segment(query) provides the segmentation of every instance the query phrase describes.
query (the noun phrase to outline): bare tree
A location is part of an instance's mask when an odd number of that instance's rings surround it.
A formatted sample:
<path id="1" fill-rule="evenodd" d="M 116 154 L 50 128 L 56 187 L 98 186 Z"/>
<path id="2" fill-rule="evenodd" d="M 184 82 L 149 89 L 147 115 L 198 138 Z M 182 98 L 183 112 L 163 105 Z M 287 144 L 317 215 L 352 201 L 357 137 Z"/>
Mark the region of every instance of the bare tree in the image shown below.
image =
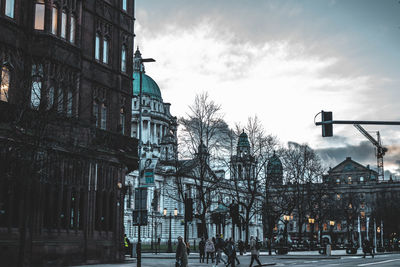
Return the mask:
<path id="1" fill-rule="evenodd" d="M 299 242 L 302 240 L 302 229 L 304 224 L 309 216 L 312 216 L 310 208 L 310 200 L 314 193 L 312 184 L 318 182 L 322 179 L 323 169 L 320 160 L 315 151 L 305 144 L 301 145 L 293 142 L 289 142 L 284 154 L 283 161 L 285 177 L 286 182 L 289 183 L 291 193 L 292 191 L 297 221 Z"/>

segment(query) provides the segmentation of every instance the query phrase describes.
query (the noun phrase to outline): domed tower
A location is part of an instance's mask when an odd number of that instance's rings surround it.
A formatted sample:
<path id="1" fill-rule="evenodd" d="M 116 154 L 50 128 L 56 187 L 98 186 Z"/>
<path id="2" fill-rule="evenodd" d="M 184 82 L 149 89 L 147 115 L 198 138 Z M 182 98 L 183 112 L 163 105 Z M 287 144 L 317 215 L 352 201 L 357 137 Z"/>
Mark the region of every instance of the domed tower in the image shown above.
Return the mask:
<path id="1" fill-rule="evenodd" d="M 255 158 L 250 154 L 251 150 L 250 145 L 247 134 L 243 131 L 239 136 L 237 147 L 237 151 L 236 155 L 232 156 L 231 161 L 231 178 L 241 180 L 246 179 L 255 178 L 255 167 L 256 163 Z"/>
<path id="2" fill-rule="evenodd" d="M 267 178 L 269 182 L 268 184 L 273 185 L 273 184 L 278 185 L 282 185 L 283 183 L 283 169 L 281 161 L 274 151 L 273 155 L 269 160 L 267 166 Z"/>
<path id="3" fill-rule="evenodd" d="M 204 144 L 202 140 L 201 139 L 200 146 L 199 144 L 198 149 L 196 155 L 199 159 L 202 159 L 205 163 L 209 164 L 209 155 L 207 147 Z"/>
<path id="4" fill-rule="evenodd" d="M 134 57 L 133 88 L 132 111 L 132 137 L 139 138 L 139 112 L 140 76 L 142 80 L 142 132 L 143 152 L 142 157 L 151 158 L 160 158 L 162 151 L 162 145 L 169 145 L 167 158 L 175 150 L 170 146 L 177 143 L 176 142 L 177 119 L 170 114 L 170 104 L 163 102 L 160 88 L 154 80 L 149 76 L 145 72 L 144 66 L 141 63 L 142 58 L 139 49 L 137 49 Z M 170 141 L 171 137 L 174 141 Z M 139 74 L 141 70 L 142 75 Z M 169 138 L 163 139 L 168 136 Z"/>

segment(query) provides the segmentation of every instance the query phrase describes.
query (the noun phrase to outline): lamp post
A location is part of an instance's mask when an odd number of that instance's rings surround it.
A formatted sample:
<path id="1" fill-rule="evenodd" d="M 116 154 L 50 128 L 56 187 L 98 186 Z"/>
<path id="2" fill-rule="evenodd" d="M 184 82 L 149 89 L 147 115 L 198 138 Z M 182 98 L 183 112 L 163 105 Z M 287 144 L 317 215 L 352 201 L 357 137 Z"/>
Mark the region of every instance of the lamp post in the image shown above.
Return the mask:
<path id="1" fill-rule="evenodd" d="M 314 227 L 315 219 L 310 217 L 308 220 L 308 221 L 310 225 L 310 231 L 311 235 L 310 242 L 310 250 L 312 249 L 313 245 L 313 235 Z"/>
<path id="2" fill-rule="evenodd" d="M 289 245 L 288 244 L 288 238 L 287 225 L 290 219 L 290 217 L 291 216 L 287 215 L 282 216 L 284 217 L 284 222 L 285 226 L 284 230 L 285 240 L 285 246 Z"/>
<path id="3" fill-rule="evenodd" d="M 140 191 L 141 170 L 141 166 L 140 161 L 141 163 L 142 141 L 142 77 L 144 70 L 144 64 L 142 63 L 149 62 L 155 62 L 155 59 L 149 58 L 143 59 L 138 49 L 135 53 L 134 71 L 139 71 L 139 125 L 138 148 L 138 160 L 139 164 L 138 169 L 138 187 Z M 138 232 L 137 253 L 137 267 L 141 267 L 141 226 L 141 213 L 142 207 L 135 207 L 136 210 L 139 210 L 138 215 Z M 141 195 L 141 191 L 140 192 Z"/>
<path id="4" fill-rule="evenodd" d="M 334 242 L 333 241 L 333 230 L 335 223 L 335 221 L 331 220 L 329 221 L 330 227 L 331 236 L 331 240 L 332 246 Z"/>
<path id="5" fill-rule="evenodd" d="M 164 217 L 166 218 L 169 218 L 169 235 L 167 251 L 169 253 L 173 252 L 172 251 L 172 242 L 171 238 L 172 228 L 172 217 L 171 212 L 170 212 L 168 217 L 167 216 L 167 208 L 164 208 L 163 213 Z M 176 207 L 174 210 L 174 217 L 177 217 L 178 213 L 178 211 Z"/>

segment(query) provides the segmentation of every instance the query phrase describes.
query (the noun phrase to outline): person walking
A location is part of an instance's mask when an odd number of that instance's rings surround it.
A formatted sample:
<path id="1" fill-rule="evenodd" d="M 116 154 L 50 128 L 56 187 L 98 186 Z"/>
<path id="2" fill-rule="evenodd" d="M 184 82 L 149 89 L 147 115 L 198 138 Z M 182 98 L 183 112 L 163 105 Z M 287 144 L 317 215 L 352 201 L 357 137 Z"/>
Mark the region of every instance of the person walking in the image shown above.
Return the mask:
<path id="1" fill-rule="evenodd" d="M 178 239 L 178 243 L 176 251 L 176 267 L 186 267 L 188 266 L 188 262 L 187 249 L 182 237 L 183 236 L 179 236 Z"/>
<path id="2" fill-rule="evenodd" d="M 254 260 L 261 266 L 262 265 L 259 259 L 259 251 L 257 243 L 253 236 L 251 236 L 250 241 L 251 259 L 249 267 L 252 267 Z"/>
<path id="3" fill-rule="evenodd" d="M 199 243 L 199 251 L 200 259 L 200 263 L 204 263 L 205 257 L 205 244 L 206 244 L 203 237 L 202 237 Z"/>
<path id="4" fill-rule="evenodd" d="M 216 245 L 215 247 L 217 255 L 216 256 L 216 265 L 218 265 L 221 260 L 224 264 L 228 264 L 227 263 L 224 259 L 223 260 L 222 253 L 225 247 L 225 243 L 223 239 L 219 236 L 216 241 Z"/>
<path id="5" fill-rule="evenodd" d="M 374 257 L 374 256 L 371 245 L 369 240 L 365 239 L 364 240 L 362 244 L 363 254 L 364 252 L 363 258 L 365 258 L 367 253 L 371 255 L 373 259 Z"/>
<path id="6" fill-rule="evenodd" d="M 214 263 L 214 257 L 215 247 L 213 242 L 212 242 L 209 238 L 205 244 L 205 251 L 207 256 L 206 257 L 206 262 L 208 265 L 209 256 L 211 259 L 212 263 Z"/>
<path id="7" fill-rule="evenodd" d="M 226 248 L 225 250 L 228 257 L 227 263 L 226 266 L 230 266 L 235 267 L 235 263 L 236 261 L 239 266 L 240 262 L 236 256 L 236 249 L 235 244 L 232 238 L 227 242 Z"/>

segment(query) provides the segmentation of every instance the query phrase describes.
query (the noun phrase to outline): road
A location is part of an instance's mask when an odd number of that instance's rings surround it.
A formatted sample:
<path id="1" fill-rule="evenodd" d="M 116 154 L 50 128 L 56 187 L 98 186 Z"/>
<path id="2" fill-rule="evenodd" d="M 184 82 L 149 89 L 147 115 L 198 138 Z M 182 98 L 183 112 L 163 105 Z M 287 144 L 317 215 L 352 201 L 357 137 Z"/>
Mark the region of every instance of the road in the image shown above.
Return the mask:
<path id="1" fill-rule="evenodd" d="M 341 267 L 362 267 L 366 266 L 377 267 L 382 267 L 400 266 L 400 254 L 386 254 L 382 255 L 376 255 L 373 260 L 369 255 L 366 259 L 361 256 L 342 256 L 335 259 L 327 259 L 317 256 L 302 256 L 302 255 L 294 257 L 265 256 L 261 256 L 260 259 L 262 263 L 276 263 L 276 266 L 283 266 L 304 267 L 315 266 L 332 267 L 336 266 Z M 175 267 L 175 260 L 170 258 L 169 259 L 155 258 L 142 258 L 142 267 L 149 267 L 153 266 L 160 267 Z M 128 262 L 130 263 L 114 264 L 86 265 L 88 267 L 121 267 L 136 266 L 136 262 Z M 189 261 L 189 267 L 202 267 L 213 266 L 213 264 L 199 263 L 199 258 L 191 258 Z M 250 260 L 250 256 L 246 255 L 247 256 L 238 256 L 241 264 L 237 267 L 249 266 Z M 222 263 L 217 266 L 224 266 Z"/>

